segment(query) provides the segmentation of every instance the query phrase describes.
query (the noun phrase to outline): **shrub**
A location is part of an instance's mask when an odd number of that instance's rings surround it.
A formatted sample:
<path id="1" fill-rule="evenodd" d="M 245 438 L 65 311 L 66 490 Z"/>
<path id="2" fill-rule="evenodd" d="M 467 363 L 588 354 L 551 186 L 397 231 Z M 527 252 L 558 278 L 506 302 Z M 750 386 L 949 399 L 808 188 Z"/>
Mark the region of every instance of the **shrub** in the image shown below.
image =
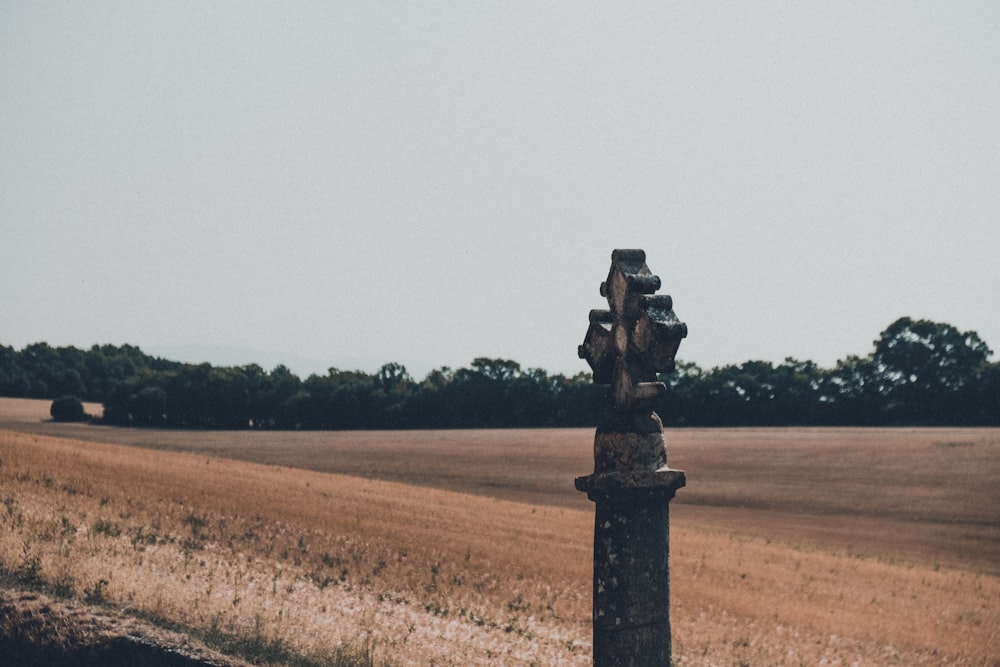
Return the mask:
<path id="1" fill-rule="evenodd" d="M 86 417 L 83 405 L 80 399 L 75 396 L 69 395 L 65 395 L 54 400 L 50 408 L 50 413 L 54 421 L 63 422 L 83 421 Z"/>

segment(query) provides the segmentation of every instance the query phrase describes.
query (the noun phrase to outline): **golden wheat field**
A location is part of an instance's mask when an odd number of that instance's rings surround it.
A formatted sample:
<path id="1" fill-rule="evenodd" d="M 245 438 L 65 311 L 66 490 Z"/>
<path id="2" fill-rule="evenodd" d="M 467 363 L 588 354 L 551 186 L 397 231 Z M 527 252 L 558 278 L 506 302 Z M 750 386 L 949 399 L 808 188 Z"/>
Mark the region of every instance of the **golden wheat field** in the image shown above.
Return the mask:
<path id="1" fill-rule="evenodd" d="M 10 580 L 27 581 L 67 598 L 89 600 L 176 627 L 279 639 L 303 655 L 321 656 L 339 644 L 365 643 L 392 665 L 590 665 L 591 504 L 573 489 L 573 476 L 590 473 L 593 432 L 586 430 L 288 433 L 147 431 L 46 423 L 48 403 L 0 399 L 0 566 Z M 674 660 L 679 665 L 1000 665 L 1000 429 L 693 429 L 666 432 L 671 466 L 686 470 L 688 482 L 671 505 L 671 583 Z"/>

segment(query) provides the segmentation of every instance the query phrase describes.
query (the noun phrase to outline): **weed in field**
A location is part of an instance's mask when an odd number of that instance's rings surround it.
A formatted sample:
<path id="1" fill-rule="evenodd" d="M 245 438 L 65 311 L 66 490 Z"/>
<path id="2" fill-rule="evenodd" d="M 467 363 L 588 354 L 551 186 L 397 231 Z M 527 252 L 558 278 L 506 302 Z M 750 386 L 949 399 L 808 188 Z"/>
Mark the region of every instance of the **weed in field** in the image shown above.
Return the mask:
<path id="1" fill-rule="evenodd" d="M 53 594 L 57 597 L 65 599 L 72 599 L 76 594 L 76 581 L 72 574 L 64 568 L 57 572 L 52 582 L 51 587 Z"/>
<path id="2" fill-rule="evenodd" d="M 121 527 L 118 524 L 102 518 L 93 523 L 92 530 L 95 535 L 102 535 L 111 538 L 115 538 L 121 535 L 122 531 Z"/>
<path id="3" fill-rule="evenodd" d="M 84 600 L 90 604 L 101 604 L 106 601 L 107 587 L 110 583 L 109 579 L 99 578 L 92 586 L 88 587 L 84 590 Z"/>
<path id="4" fill-rule="evenodd" d="M 33 551 L 27 542 L 23 544 L 21 560 L 14 571 L 14 575 L 17 580 L 30 587 L 39 587 L 45 582 L 41 575 L 42 570 L 41 563 L 41 555 Z"/>

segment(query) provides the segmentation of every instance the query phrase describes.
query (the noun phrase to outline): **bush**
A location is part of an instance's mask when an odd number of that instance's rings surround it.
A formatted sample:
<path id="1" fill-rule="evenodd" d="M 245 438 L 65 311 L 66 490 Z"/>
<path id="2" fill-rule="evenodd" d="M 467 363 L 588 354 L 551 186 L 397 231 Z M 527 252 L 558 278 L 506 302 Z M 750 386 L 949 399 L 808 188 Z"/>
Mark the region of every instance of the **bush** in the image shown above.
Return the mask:
<path id="1" fill-rule="evenodd" d="M 58 398 L 53 401 L 49 411 L 54 421 L 62 422 L 71 422 L 84 420 L 86 416 L 82 402 L 77 396 L 67 395 Z"/>

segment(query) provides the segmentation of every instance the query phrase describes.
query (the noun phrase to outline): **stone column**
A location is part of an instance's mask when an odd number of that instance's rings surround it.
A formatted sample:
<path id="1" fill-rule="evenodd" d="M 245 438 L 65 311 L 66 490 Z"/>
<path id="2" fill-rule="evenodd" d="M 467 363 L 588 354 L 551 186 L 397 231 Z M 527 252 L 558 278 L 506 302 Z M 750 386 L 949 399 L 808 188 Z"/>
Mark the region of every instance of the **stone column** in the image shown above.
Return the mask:
<path id="1" fill-rule="evenodd" d="M 685 482 L 684 472 L 668 468 L 661 421 L 650 406 L 666 389 L 656 378 L 657 373 L 671 372 L 680 339 L 686 336 L 686 326 L 675 317 L 669 297 L 648 296 L 659 287 L 659 278 L 650 274 L 642 250 L 615 250 L 610 273 L 600 292 L 609 299 L 610 311 L 591 311 L 591 325 L 579 354 L 592 366 L 595 382 L 610 384 L 611 409 L 599 424 L 594 440 L 594 474 L 577 478 L 575 486 L 596 503 L 594 542 L 593 614 L 593 664 L 597 667 L 657 667 L 671 664 L 671 635 L 669 613 L 669 501 Z"/>

